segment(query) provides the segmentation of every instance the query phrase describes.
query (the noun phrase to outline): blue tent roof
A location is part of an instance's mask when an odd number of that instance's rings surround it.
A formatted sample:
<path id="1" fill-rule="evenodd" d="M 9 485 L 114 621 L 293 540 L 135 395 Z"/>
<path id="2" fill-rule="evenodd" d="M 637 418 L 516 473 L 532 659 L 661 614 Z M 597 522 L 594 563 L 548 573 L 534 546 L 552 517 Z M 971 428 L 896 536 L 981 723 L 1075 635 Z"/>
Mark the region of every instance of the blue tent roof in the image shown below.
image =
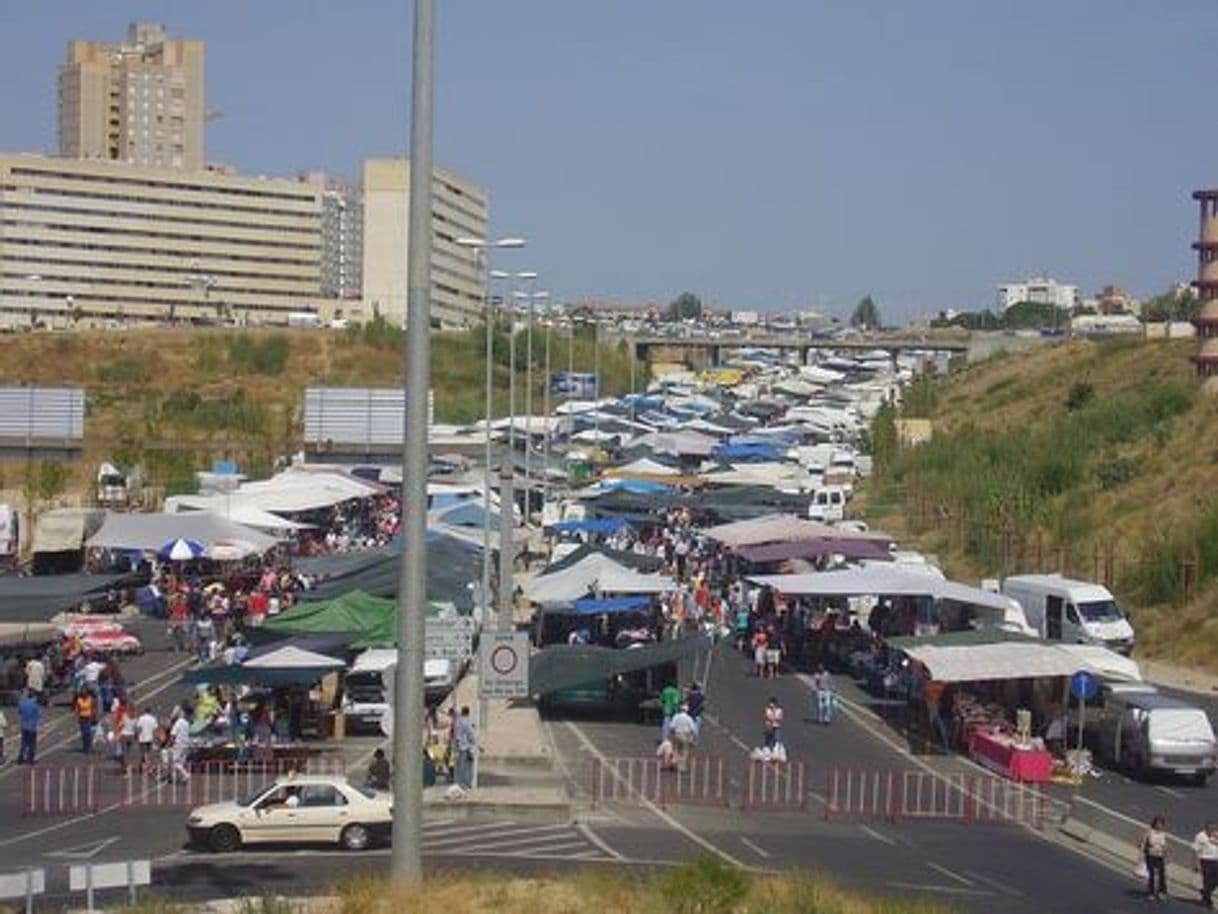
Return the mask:
<path id="1" fill-rule="evenodd" d="M 584 532 L 602 534 L 610 534 L 630 525 L 625 519 L 620 517 L 606 517 L 608 518 L 563 521 L 552 525 L 546 529 L 558 534 Z"/>
<path id="2" fill-rule="evenodd" d="M 573 607 L 577 613 L 587 615 L 635 611 L 647 608 L 651 603 L 651 598 L 647 596 L 621 596 L 619 597 L 597 598 L 588 597 L 580 599 L 574 602 Z"/>
<path id="3" fill-rule="evenodd" d="M 777 446 L 770 443 L 755 442 L 751 443 L 736 443 L 721 445 L 712 450 L 712 456 L 717 459 L 744 461 L 774 461 L 781 460 L 784 452 Z"/>
<path id="4" fill-rule="evenodd" d="M 602 492 L 622 491 L 622 490 L 637 494 L 660 494 L 668 491 L 669 487 L 661 483 L 643 480 L 623 479 L 616 479 L 603 481 L 600 486 Z"/>

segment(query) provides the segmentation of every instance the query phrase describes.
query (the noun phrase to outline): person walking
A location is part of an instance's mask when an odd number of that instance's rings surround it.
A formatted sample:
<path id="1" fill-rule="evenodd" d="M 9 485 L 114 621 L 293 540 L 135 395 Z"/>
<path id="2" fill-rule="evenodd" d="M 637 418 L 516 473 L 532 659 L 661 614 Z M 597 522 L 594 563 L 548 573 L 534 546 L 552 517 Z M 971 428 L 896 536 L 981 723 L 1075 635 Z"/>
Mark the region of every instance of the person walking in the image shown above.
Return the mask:
<path id="1" fill-rule="evenodd" d="M 455 753 L 455 782 L 462 790 L 469 791 L 472 787 L 472 777 L 477 741 L 475 727 L 470 717 L 470 710 L 468 706 L 463 706 L 453 725 L 453 737 Z"/>
<path id="2" fill-rule="evenodd" d="M 155 767 L 155 751 L 154 746 L 159 723 L 150 706 L 145 708 L 135 722 L 135 730 L 139 751 L 140 769 L 143 774 L 149 774 Z"/>
<path id="3" fill-rule="evenodd" d="M 1218 886 L 1218 823 L 1210 822 L 1194 837 L 1193 848 L 1196 858 L 1196 867 L 1201 876 L 1202 881 L 1200 900 L 1202 906 L 1209 909 L 1214 907 L 1213 895 Z"/>
<path id="4" fill-rule="evenodd" d="M 94 734 L 97 721 L 97 701 L 93 692 L 82 686 L 77 692 L 73 704 L 73 708 L 78 724 L 81 743 L 82 754 L 89 755 L 92 750 Z"/>
<path id="5" fill-rule="evenodd" d="M 169 733 L 171 767 L 170 780 L 177 783 L 188 784 L 191 778 L 190 772 L 186 764 L 190 740 L 190 721 L 188 715 L 179 707 Z"/>
<path id="6" fill-rule="evenodd" d="M 783 711 L 776 697 L 770 697 L 763 711 L 763 741 L 765 748 L 772 750 L 778 745 L 782 744 L 782 733 Z"/>
<path id="7" fill-rule="evenodd" d="M 32 693 L 37 701 L 42 702 L 45 687 L 46 669 L 41 659 L 33 656 L 25 665 L 26 687 Z"/>
<path id="8" fill-rule="evenodd" d="M 682 704 L 677 712 L 672 718 L 669 732 L 671 744 L 673 749 L 673 762 L 677 770 L 683 772 L 686 768 L 691 750 L 697 739 L 697 730 L 694 720 L 690 714 L 688 704 Z"/>
<path id="9" fill-rule="evenodd" d="M 661 691 L 659 698 L 660 709 L 662 717 L 661 723 L 660 742 L 666 742 L 669 738 L 669 733 L 672 719 L 679 709 L 682 701 L 681 691 L 675 682 L 669 682 Z"/>
<path id="10" fill-rule="evenodd" d="M 832 676 L 823 665 L 817 668 L 812 680 L 815 695 L 816 707 L 815 717 L 817 722 L 823 725 L 829 725 L 832 721 L 835 700 Z"/>
<path id="11" fill-rule="evenodd" d="M 1164 902 L 1168 898 L 1166 882 L 1166 851 L 1168 835 L 1166 831 L 1166 819 L 1161 816 L 1155 816 L 1143 836 L 1140 847 L 1146 871 L 1147 887 L 1147 898 Z"/>
<path id="12" fill-rule="evenodd" d="M 16 764 L 23 764 L 34 765 L 35 761 L 37 741 L 37 733 L 42 714 L 42 706 L 32 690 L 27 690 L 18 707 L 18 714 L 20 726 L 20 748 Z"/>
<path id="13" fill-rule="evenodd" d="M 686 697 L 687 710 L 695 725 L 695 740 L 700 736 L 702 717 L 705 707 L 705 696 L 698 682 L 692 681 L 689 686 Z"/>

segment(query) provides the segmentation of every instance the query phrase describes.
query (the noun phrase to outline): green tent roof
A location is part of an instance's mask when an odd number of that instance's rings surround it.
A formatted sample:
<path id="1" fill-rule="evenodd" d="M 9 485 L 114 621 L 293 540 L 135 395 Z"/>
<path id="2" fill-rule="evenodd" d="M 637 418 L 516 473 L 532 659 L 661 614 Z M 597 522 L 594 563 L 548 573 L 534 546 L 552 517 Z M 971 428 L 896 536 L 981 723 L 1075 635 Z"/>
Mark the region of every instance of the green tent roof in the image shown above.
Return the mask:
<path id="1" fill-rule="evenodd" d="M 350 636 L 352 647 L 391 647 L 397 642 L 397 608 L 394 600 L 377 597 L 360 590 L 354 590 L 329 600 L 299 604 L 264 623 L 263 630 L 269 633 L 287 635 L 314 634 L 338 634 Z M 435 617 L 440 611 L 439 607 L 429 603 L 426 615 Z"/>

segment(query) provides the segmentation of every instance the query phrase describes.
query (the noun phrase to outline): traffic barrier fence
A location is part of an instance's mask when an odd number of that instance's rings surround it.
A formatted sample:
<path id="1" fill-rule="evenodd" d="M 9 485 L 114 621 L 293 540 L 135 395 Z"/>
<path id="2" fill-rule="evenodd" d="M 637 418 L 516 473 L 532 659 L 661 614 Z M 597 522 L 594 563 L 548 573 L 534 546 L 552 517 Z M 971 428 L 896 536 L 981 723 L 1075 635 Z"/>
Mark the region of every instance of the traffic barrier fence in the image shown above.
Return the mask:
<path id="1" fill-rule="evenodd" d="M 724 765 L 722 758 L 693 755 L 675 767 L 662 765 L 659 759 L 639 757 L 592 759 L 590 786 L 591 801 L 594 806 L 613 804 L 653 804 L 660 807 L 675 805 L 729 805 Z"/>
<path id="2" fill-rule="evenodd" d="M 189 779 L 181 778 L 170 765 L 162 764 L 124 772 L 107 765 L 32 766 L 24 774 L 22 811 L 24 816 L 67 816 L 95 813 L 103 809 L 186 808 L 247 797 L 280 776 L 291 773 L 343 776 L 347 768 L 342 758 L 312 758 L 305 760 L 251 762 L 238 765 L 227 762 L 211 762 L 191 767 Z"/>
<path id="3" fill-rule="evenodd" d="M 807 794 L 805 764 L 801 761 L 790 761 L 779 764 L 772 762 L 753 760 L 750 764 L 741 805 L 744 811 L 758 811 L 803 810 L 807 808 Z"/>
<path id="4" fill-rule="evenodd" d="M 834 768 L 826 773 L 825 819 L 880 820 L 891 822 L 923 819 L 969 823 L 984 822 L 1026 825 L 1038 828 L 1050 823 L 1064 821 L 1069 805 L 1053 798 L 1037 787 L 994 776 L 979 776 L 968 774 L 943 774 L 927 771 L 878 771 L 842 768 Z"/>

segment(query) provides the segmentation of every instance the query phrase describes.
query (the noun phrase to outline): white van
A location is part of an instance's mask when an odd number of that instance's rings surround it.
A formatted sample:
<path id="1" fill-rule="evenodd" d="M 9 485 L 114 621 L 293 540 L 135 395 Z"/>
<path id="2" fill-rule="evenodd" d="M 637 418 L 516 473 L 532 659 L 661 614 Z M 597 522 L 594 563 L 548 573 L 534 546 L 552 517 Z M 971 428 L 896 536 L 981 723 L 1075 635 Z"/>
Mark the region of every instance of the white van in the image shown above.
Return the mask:
<path id="1" fill-rule="evenodd" d="M 817 489 L 812 496 L 809 504 L 808 515 L 809 519 L 827 523 L 841 521 L 844 517 L 844 509 L 848 496 L 846 487 L 839 485 L 826 485 Z"/>
<path id="2" fill-rule="evenodd" d="M 1157 771 L 1188 777 L 1202 786 L 1218 764 L 1218 743 L 1206 711 L 1180 700 L 1157 692 L 1151 685 L 1137 684 L 1106 684 L 1101 687 L 1097 710 L 1088 710 L 1084 726 L 1085 738 L 1098 759 L 1119 769 L 1139 774 Z"/>
<path id="3" fill-rule="evenodd" d="M 1023 575 L 1007 577 L 1002 584 L 1002 593 L 1016 600 L 1022 607 L 1029 623 L 1045 640 L 1071 643 L 1098 644 L 1125 655 L 1130 654 L 1135 642 L 1135 633 L 1129 621 L 1108 590 L 1101 585 L 1054 575 Z"/>
<path id="4" fill-rule="evenodd" d="M 345 677 L 343 707 L 348 729 L 353 732 L 371 730 L 380 731 L 382 719 L 391 707 L 391 698 L 397 661 L 397 650 L 393 648 L 371 648 L 358 655 Z M 439 701 L 450 692 L 460 674 L 460 665 L 447 658 L 429 658 L 424 662 L 424 686 L 426 699 L 430 702 Z"/>

